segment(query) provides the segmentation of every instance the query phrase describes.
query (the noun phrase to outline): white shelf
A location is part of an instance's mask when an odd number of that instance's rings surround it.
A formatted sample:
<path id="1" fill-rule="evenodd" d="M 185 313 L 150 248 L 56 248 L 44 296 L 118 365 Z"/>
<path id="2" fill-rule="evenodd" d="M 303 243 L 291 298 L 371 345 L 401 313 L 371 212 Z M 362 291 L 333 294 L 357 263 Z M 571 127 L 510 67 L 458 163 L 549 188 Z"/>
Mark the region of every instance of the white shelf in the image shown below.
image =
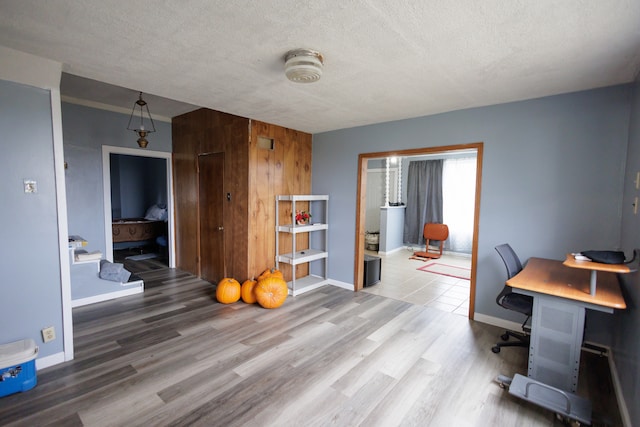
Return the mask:
<path id="1" fill-rule="evenodd" d="M 277 200 L 282 201 L 328 201 L 328 195 L 281 195 L 277 196 Z"/>
<path id="2" fill-rule="evenodd" d="M 326 251 L 314 249 L 304 249 L 306 250 L 298 251 L 295 253 L 287 253 L 278 255 L 278 262 L 280 262 L 292 265 L 296 265 L 305 263 L 329 257 Z"/>
<path id="3" fill-rule="evenodd" d="M 325 195 L 278 195 L 276 199 L 276 269 L 279 263 L 291 265 L 292 279 L 288 284 L 290 294 L 295 296 L 327 284 L 328 260 L 328 241 L 327 237 L 328 223 L 328 203 L 329 197 Z M 295 224 L 296 202 L 309 202 L 308 210 L 313 212 L 323 222 L 301 225 Z M 324 233 L 322 246 L 297 250 L 295 236 L 304 233 Z M 319 262 L 323 263 L 323 276 L 311 274 L 304 277 L 296 278 L 296 266 L 301 264 Z M 291 202 L 291 217 L 287 224 L 279 224 L 280 216 L 279 211 L 281 202 Z M 288 248 L 292 252 L 280 253 L 280 242 L 282 238 L 291 240 L 291 244 Z M 311 236 L 309 236 L 309 245 L 313 244 Z"/>
<path id="4" fill-rule="evenodd" d="M 289 292 L 290 295 L 295 296 L 299 295 L 325 285 L 328 284 L 328 280 L 322 277 L 313 275 L 309 275 L 301 278 L 297 278 L 295 282 L 295 289 L 292 282 L 288 282 Z"/>
<path id="5" fill-rule="evenodd" d="M 279 225 L 277 231 L 290 233 L 294 234 L 303 233 L 322 230 L 328 230 L 328 224 L 315 223 L 304 225 Z"/>
<path id="6" fill-rule="evenodd" d="M 99 270 L 99 266 L 101 261 L 102 261 L 102 256 L 101 254 L 101 258 L 95 259 L 82 260 L 78 260 L 75 258 L 76 252 L 79 253 L 88 253 L 86 250 L 82 249 L 69 247 L 69 254 L 71 262 L 72 265 L 77 264 L 89 264 L 93 263 L 97 265 L 98 270 Z"/>

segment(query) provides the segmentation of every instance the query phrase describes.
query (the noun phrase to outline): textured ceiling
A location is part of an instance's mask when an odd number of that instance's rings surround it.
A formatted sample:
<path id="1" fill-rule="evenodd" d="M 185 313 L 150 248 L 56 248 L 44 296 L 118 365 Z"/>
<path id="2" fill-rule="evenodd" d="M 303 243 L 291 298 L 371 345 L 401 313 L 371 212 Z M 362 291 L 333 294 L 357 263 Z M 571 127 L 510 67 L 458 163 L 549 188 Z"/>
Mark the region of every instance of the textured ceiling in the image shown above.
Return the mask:
<path id="1" fill-rule="evenodd" d="M 162 2 L 147 0 L 126 1 L 106 0 L 0 0 L 0 45 L 62 62 L 65 73 L 123 87 L 125 96 L 99 99 L 104 91 L 87 89 L 88 80 L 69 77 L 61 88 L 61 94 L 130 108 L 138 91 L 189 104 L 203 106 L 312 133 L 624 83 L 632 81 L 640 67 L 640 2 L 636 0 L 535 0 L 455 0 L 331 0 L 311 2 L 288 0 L 241 1 L 201 0 Z M 283 74 L 283 59 L 287 50 L 306 47 L 323 52 L 325 63 L 323 79 L 313 84 L 296 84 L 288 81 Z M 159 114 L 171 116 L 191 109 L 179 103 L 166 103 Z M 77 82 L 86 89 L 74 89 Z"/>

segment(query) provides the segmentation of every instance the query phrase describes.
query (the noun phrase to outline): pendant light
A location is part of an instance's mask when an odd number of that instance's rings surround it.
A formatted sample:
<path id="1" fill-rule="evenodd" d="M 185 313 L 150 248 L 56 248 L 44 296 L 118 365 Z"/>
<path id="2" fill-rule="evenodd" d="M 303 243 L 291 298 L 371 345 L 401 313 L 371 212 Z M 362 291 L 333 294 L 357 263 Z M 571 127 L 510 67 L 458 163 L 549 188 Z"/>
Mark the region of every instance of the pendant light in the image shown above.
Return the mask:
<path id="1" fill-rule="evenodd" d="M 148 142 L 146 138 L 148 134 L 156 131 L 153 120 L 150 114 L 147 102 L 143 100 L 141 91 L 139 94 L 139 99 L 134 103 L 128 125 L 127 129 L 135 132 L 138 136 L 137 144 L 142 148 L 147 148 Z M 150 123 L 150 127 L 145 127 L 145 121 Z M 139 122 L 136 127 L 137 118 L 139 117 Z"/>

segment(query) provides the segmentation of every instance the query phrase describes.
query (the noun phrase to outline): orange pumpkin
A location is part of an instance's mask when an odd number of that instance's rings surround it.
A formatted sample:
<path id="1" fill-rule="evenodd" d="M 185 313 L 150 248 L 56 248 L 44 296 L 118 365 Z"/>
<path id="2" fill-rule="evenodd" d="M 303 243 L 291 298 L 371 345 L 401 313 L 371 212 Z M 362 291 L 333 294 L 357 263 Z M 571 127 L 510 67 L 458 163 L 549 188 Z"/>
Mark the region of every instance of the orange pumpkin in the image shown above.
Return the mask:
<path id="1" fill-rule="evenodd" d="M 240 299 L 241 293 L 241 286 L 238 281 L 232 278 L 224 278 L 217 284 L 216 291 L 216 297 L 219 302 L 224 304 L 228 304 L 236 302 Z"/>
<path id="2" fill-rule="evenodd" d="M 273 276 L 281 278 L 283 278 L 283 276 L 282 272 L 276 269 L 267 269 L 264 271 L 259 275 L 257 280 L 258 282 L 263 279 Z"/>
<path id="3" fill-rule="evenodd" d="M 259 281 L 258 282 L 254 289 L 255 296 L 259 304 L 263 307 L 268 309 L 280 307 L 286 300 L 288 293 L 288 287 L 286 282 L 281 278 L 272 275 Z"/>
<path id="4" fill-rule="evenodd" d="M 252 279 L 248 279 L 242 283 L 241 288 L 241 297 L 244 302 L 249 304 L 253 304 L 257 302 L 254 291 L 254 288 L 258 281 Z"/>

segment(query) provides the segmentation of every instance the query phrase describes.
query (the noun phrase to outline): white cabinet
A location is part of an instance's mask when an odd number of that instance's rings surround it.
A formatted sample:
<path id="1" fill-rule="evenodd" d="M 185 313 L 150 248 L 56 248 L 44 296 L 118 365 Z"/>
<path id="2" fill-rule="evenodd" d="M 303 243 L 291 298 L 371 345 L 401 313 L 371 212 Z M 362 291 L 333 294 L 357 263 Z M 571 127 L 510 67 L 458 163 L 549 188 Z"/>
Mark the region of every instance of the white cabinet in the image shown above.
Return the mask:
<path id="1" fill-rule="evenodd" d="M 327 238 L 328 222 L 328 205 L 329 197 L 325 195 L 278 195 L 276 199 L 276 257 L 275 264 L 278 269 L 280 263 L 291 265 L 292 279 L 288 283 L 289 291 L 291 295 L 295 296 L 327 284 L 328 260 L 328 242 Z M 301 204 L 313 215 L 308 224 L 300 225 L 295 221 L 296 211 L 300 209 Z M 309 236 L 309 246 L 305 248 L 297 248 L 296 235 L 306 232 Z M 309 264 L 309 275 L 302 277 L 296 277 L 296 266 L 305 263 Z M 280 213 L 282 209 L 291 209 L 291 218 L 281 224 Z M 281 254 L 282 246 L 291 247 L 290 251 Z"/>

